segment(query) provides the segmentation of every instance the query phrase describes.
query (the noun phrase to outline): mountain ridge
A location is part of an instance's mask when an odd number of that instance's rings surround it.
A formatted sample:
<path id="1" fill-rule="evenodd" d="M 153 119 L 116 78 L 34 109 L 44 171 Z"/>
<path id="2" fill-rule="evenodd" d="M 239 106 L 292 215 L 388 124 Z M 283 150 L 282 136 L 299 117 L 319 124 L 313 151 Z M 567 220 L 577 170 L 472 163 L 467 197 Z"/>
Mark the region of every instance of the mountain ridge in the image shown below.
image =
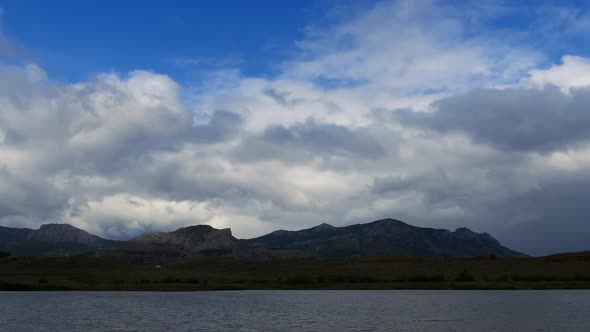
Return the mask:
<path id="1" fill-rule="evenodd" d="M 307 255 L 322 258 L 332 258 L 374 256 L 436 256 L 467 257 L 491 254 L 499 256 L 514 257 L 527 256 L 503 246 L 497 240 L 487 233 L 476 233 L 465 227 L 459 228 L 453 232 L 448 230 L 413 226 L 397 219 L 382 219 L 368 223 L 337 227 L 318 226 L 297 231 L 290 231 L 274 232 L 245 241 L 261 254 L 273 255 L 272 250 L 288 250 L 290 254 Z"/>
<path id="2" fill-rule="evenodd" d="M 296 258 L 344 259 L 372 256 L 433 256 L 466 257 L 486 255 L 493 255 L 505 257 L 522 257 L 527 256 L 503 246 L 488 233 L 476 233 L 466 227 L 460 227 L 454 231 L 424 227 L 413 226 L 400 220 L 388 218 L 370 222 L 338 227 L 325 223 L 309 228 L 296 231 L 278 230 L 252 239 L 237 239 L 232 234 L 231 229 L 217 229 L 209 225 L 195 225 L 182 227 L 170 232 L 146 232 L 126 241 L 115 241 L 101 238 L 68 224 L 43 224 L 36 230 L 5 227 L 0 226 L 0 250 L 6 250 L 21 255 L 70 255 L 90 253 L 99 257 L 144 263 L 163 263 L 203 258 L 233 258 L 262 260 Z"/>

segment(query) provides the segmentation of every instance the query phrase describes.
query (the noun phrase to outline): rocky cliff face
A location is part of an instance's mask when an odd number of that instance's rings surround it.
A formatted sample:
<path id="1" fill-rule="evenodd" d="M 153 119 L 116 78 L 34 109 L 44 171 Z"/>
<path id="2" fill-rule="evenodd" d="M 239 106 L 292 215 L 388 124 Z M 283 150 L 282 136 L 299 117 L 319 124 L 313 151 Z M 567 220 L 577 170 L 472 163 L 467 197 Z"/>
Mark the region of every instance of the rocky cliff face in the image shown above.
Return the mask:
<path id="1" fill-rule="evenodd" d="M 132 242 L 151 243 L 155 243 L 176 246 L 187 252 L 193 253 L 197 253 L 204 250 L 217 249 L 223 249 L 232 250 L 238 247 L 237 240 L 233 237 L 230 229 L 216 229 L 208 225 L 197 225 L 177 229 L 176 231 L 170 232 L 158 232 L 146 233 L 131 240 Z"/>
<path id="2" fill-rule="evenodd" d="M 230 229 L 216 229 L 208 225 L 197 225 L 177 229 L 176 231 L 170 232 L 154 232 L 146 233 L 131 240 L 131 242 L 150 244 L 158 244 L 177 248 L 188 255 L 213 254 L 214 252 L 232 254 L 239 249 L 239 242 L 232 234 Z"/>
<path id="3" fill-rule="evenodd" d="M 343 258 L 369 256 L 440 256 L 467 257 L 493 254 L 498 256 L 511 257 L 523 256 L 523 254 L 511 250 L 503 246 L 496 240 L 486 233 L 478 234 L 466 228 L 460 228 L 453 232 L 441 229 L 415 227 L 394 219 L 385 219 L 366 224 L 361 224 L 344 227 L 335 227 L 325 224 L 299 231 L 277 231 L 261 237 L 244 241 L 259 255 L 265 255 L 269 257 L 306 257 L 310 256 L 322 258 Z"/>
<path id="4" fill-rule="evenodd" d="M 164 264 L 203 258 L 237 258 L 247 251 L 232 234 L 230 229 L 216 229 L 208 225 L 197 225 L 177 229 L 172 232 L 151 232 L 143 234 L 129 241 L 120 242 L 108 248 L 97 251 L 100 257 L 132 262 Z"/>

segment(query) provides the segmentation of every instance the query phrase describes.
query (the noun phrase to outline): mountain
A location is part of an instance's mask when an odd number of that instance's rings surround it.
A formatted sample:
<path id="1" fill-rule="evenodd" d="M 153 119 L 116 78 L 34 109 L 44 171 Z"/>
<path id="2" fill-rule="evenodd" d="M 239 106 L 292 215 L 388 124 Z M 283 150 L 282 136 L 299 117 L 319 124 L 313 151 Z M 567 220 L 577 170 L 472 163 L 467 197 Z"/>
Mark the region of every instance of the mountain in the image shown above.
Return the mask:
<path id="1" fill-rule="evenodd" d="M 97 248 L 113 245 L 114 241 L 103 239 L 68 224 L 45 224 L 36 230 L 24 228 L 20 228 L 0 227 L 0 250 L 8 251 L 15 255 L 39 256 L 52 255 L 75 255 L 93 251 Z"/>
<path id="2" fill-rule="evenodd" d="M 153 232 L 145 233 L 128 241 L 122 241 L 110 247 L 98 251 L 99 257 L 121 260 L 130 262 L 151 263 L 157 264 L 202 258 L 238 258 L 243 256 L 247 251 L 232 234 L 230 229 L 216 229 L 208 225 L 197 225 L 180 228 L 172 232 Z"/>
<path id="3" fill-rule="evenodd" d="M 468 257 L 487 255 L 494 255 L 506 257 L 527 256 L 509 249 L 503 246 L 488 233 L 476 233 L 466 228 L 460 228 L 453 232 L 443 229 L 423 228 L 410 225 L 396 219 L 384 219 L 365 224 L 360 224 L 343 227 L 336 227 L 326 224 L 298 231 L 287 231 L 281 230 L 256 238 L 243 241 L 258 255 L 262 256 L 283 258 L 294 257 L 345 258 L 372 256 L 435 256 Z"/>
<path id="4" fill-rule="evenodd" d="M 21 241 L 26 239 L 29 234 L 34 231 L 32 229 L 22 228 L 16 228 L 6 227 L 0 226 L 0 248 L 9 243 Z"/>
<path id="5" fill-rule="evenodd" d="M 216 229 L 208 225 L 197 225 L 180 228 L 172 232 L 156 232 L 146 233 L 131 240 L 132 242 L 149 243 L 155 243 L 179 247 L 188 254 L 197 254 L 213 250 L 224 250 L 231 253 L 239 247 L 238 240 L 232 236 L 231 229 Z"/>
<path id="6" fill-rule="evenodd" d="M 494 255 L 504 257 L 518 257 L 527 255 L 505 248 L 488 233 L 476 233 L 466 228 L 460 228 L 454 231 L 439 229 L 416 227 L 394 219 L 384 219 L 365 224 L 337 227 L 326 224 L 298 231 L 279 230 L 254 239 L 240 240 L 233 236 L 230 229 L 216 229 L 208 225 L 199 225 L 180 228 L 171 232 L 148 232 L 127 241 L 115 241 L 103 239 L 68 224 L 52 224 L 42 225 L 38 230 L 0 227 L 0 251 L 9 251 L 17 255 L 73 255 L 91 252 L 98 257 L 130 262 L 164 264 L 206 258 L 233 258 L 263 260 L 279 258 L 300 258 L 345 259 L 372 256 L 414 256 L 469 257 L 487 255 Z"/>
<path id="7" fill-rule="evenodd" d="M 112 241 L 103 239 L 97 236 L 90 234 L 85 231 L 68 224 L 46 224 L 40 226 L 39 230 L 35 230 L 28 234 L 27 239 L 36 241 L 52 243 L 75 243 L 85 245 L 91 247 L 98 247 L 110 244 Z"/>

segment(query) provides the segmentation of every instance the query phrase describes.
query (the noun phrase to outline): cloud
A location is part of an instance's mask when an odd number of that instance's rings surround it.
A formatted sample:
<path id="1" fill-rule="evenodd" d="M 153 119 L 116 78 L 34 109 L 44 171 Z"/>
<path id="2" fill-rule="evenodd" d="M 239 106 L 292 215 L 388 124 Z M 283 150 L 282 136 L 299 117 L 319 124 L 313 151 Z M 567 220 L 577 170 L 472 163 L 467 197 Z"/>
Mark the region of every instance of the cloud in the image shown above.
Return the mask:
<path id="1" fill-rule="evenodd" d="M 190 130 L 189 139 L 191 141 L 206 143 L 210 144 L 224 141 L 230 139 L 238 134 L 241 129 L 242 123 L 242 117 L 238 114 L 225 111 L 216 111 L 212 116 L 208 123 L 203 125 L 198 125 Z"/>
<path id="2" fill-rule="evenodd" d="M 353 129 L 348 127 L 330 124 L 321 124 L 311 120 L 291 126 L 269 126 L 260 134 L 247 137 L 236 148 L 234 153 L 238 160 L 246 162 L 265 160 L 279 160 L 305 163 L 315 158 L 329 158 L 333 157 L 378 159 L 386 152 L 379 142 L 371 134 L 367 128 L 357 128 Z"/>
<path id="3" fill-rule="evenodd" d="M 93 81 L 65 86 L 39 80 L 42 69 L 32 64 L 22 69 L 15 67 L 0 68 L 3 73 L 0 85 L 5 86 L 0 95 L 1 110 L 0 115 L 0 166 L 3 170 L 4 186 L 2 196 L 6 205 L 0 211 L 0 221 L 11 224 L 23 219 L 27 225 L 59 219 L 68 218 L 67 212 L 70 208 L 78 212 L 86 207 L 71 207 L 78 203 L 84 205 L 101 195 L 116 195 L 118 190 L 128 190 L 133 186 L 122 178 L 127 172 L 138 171 L 154 163 L 159 154 L 178 153 L 187 146 L 214 145 L 229 140 L 239 133 L 241 116 L 230 112 L 216 111 L 207 123 L 193 126 L 193 115 L 179 102 L 179 85 L 166 76 L 143 71 L 132 72 L 125 79 L 113 74 L 101 75 Z"/>
<path id="4" fill-rule="evenodd" d="M 590 101 L 590 88 L 575 89 L 566 94 L 553 85 L 547 85 L 540 89 L 513 88 L 497 89 L 479 89 L 463 95 L 454 96 L 438 101 L 433 105 L 434 112 L 415 112 L 404 110 L 394 113 L 394 118 L 406 125 L 438 131 L 442 133 L 455 132 L 464 133 L 478 142 L 493 145 L 500 149 L 513 150 L 547 152 L 567 148 L 590 140 L 590 115 L 587 111 L 587 106 Z"/>
<path id="5" fill-rule="evenodd" d="M 529 76 L 521 83 L 528 86 L 542 87 L 548 84 L 556 85 L 561 88 L 564 92 L 568 92 L 572 88 L 586 87 L 590 85 L 590 61 L 582 57 L 567 55 L 562 57 L 562 63 L 554 65 L 547 69 L 536 69 L 531 71 Z"/>
<path id="6" fill-rule="evenodd" d="M 49 219 L 58 218 L 63 210 L 68 206 L 68 195 L 56 189 L 51 182 L 46 179 L 31 176 L 31 174 L 16 174 L 12 172 L 6 167 L 0 167 L 0 217 L 4 224 L 15 226 L 35 226 L 38 219 Z"/>
<path id="7" fill-rule="evenodd" d="M 539 178 L 539 183 L 537 187 L 511 196 L 509 200 L 490 202 L 489 207 L 494 213 L 489 216 L 487 222 L 494 222 L 494 220 L 509 220 L 499 228 L 496 233 L 517 248 L 526 248 L 529 253 L 539 255 L 563 251 L 580 251 L 587 250 L 587 241 L 583 240 L 590 235 L 590 225 L 587 221 L 587 216 L 590 210 L 583 200 L 588 194 L 588 168 L 580 171 L 563 173 L 564 172 L 548 172 L 544 174 L 544 178 Z"/>
<path id="8" fill-rule="evenodd" d="M 517 78 L 541 61 L 542 56 L 531 49 L 524 47 L 508 34 L 501 37 L 485 26 L 488 17 L 502 16 L 503 10 L 475 4 L 449 5 L 431 1 L 383 1 L 371 8 L 351 17 L 345 23 L 326 29 L 310 29 L 309 38 L 299 43 L 304 55 L 300 58 L 286 64 L 286 76 L 315 80 L 321 84 L 322 80 L 353 82 L 406 94 L 453 90 L 476 84 L 495 82 L 509 82 Z"/>

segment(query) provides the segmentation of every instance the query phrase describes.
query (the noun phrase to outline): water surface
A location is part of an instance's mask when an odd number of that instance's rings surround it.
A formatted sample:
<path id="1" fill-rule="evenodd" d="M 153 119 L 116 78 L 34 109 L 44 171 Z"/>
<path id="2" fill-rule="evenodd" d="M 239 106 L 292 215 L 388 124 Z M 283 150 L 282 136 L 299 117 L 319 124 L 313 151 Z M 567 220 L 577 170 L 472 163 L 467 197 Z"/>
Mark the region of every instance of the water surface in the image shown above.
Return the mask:
<path id="1" fill-rule="evenodd" d="M 0 292 L 0 331 L 283 331 L 287 330 L 302 331 L 590 331 L 590 291 L 566 291 L 243 291 L 207 292 Z"/>

